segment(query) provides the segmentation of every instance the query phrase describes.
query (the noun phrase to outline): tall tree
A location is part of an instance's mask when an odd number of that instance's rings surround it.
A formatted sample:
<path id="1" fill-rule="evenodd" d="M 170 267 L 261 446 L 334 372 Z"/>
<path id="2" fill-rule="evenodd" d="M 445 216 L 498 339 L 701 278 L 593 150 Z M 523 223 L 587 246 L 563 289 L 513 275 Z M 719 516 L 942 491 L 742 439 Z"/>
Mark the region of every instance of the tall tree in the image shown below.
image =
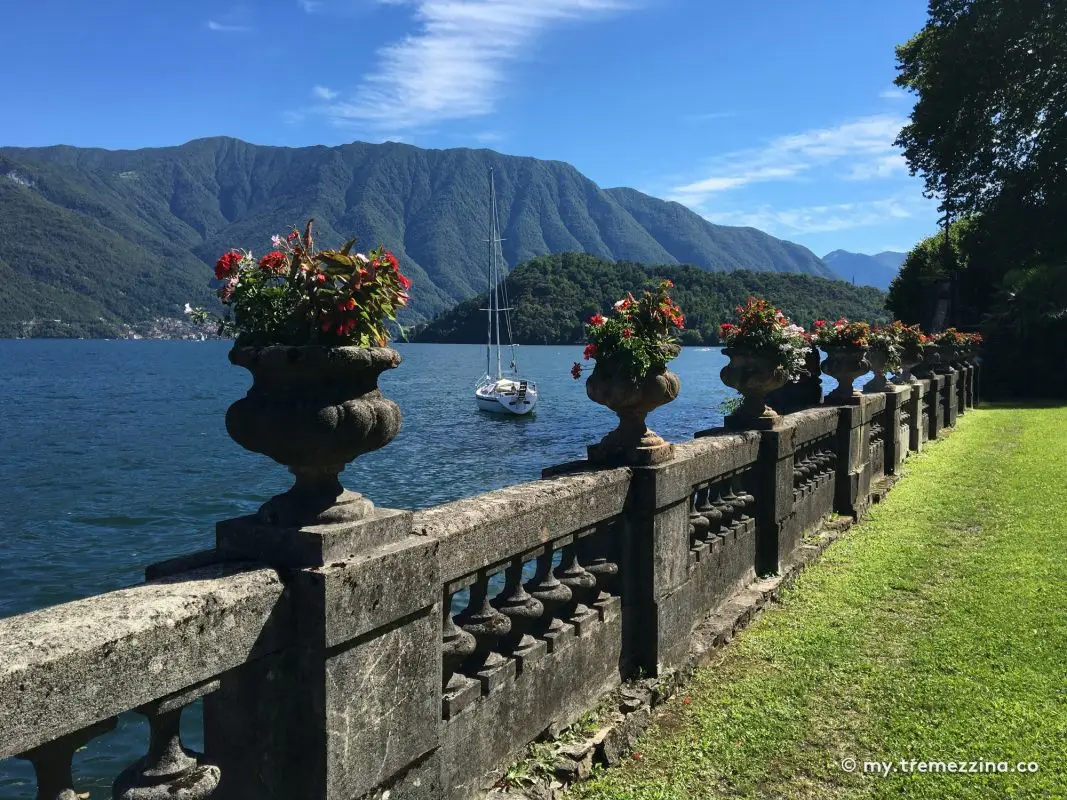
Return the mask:
<path id="1" fill-rule="evenodd" d="M 987 228 L 1027 240 L 1032 246 L 1032 260 L 1058 259 L 1067 254 L 1067 89 L 1067 3 L 1062 0 L 930 0 L 927 26 L 908 42 L 897 48 L 898 70 L 897 85 L 917 93 L 917 101 L 908 124 L 897 138 L 913 173 L 923 176 L 928 194 L 942 198 L 942 209 L 952 218 L 961 214 L 982 213 Z"/>

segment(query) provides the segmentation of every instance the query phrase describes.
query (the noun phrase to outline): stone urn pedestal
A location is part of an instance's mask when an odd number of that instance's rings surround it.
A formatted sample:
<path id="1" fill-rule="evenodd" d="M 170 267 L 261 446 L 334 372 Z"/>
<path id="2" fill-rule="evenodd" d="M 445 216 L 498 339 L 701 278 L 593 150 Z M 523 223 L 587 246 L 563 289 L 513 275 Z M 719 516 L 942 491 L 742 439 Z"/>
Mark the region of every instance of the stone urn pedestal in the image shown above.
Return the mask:
<path id="1" fill-rule="evenodd" d="M 856 404 L 860 402 L 861 393 L 852 389 L 856 379 L 866 373 L 870 368 L 867 359 L 868 351 L 866 347 L 838 346 L 825 346 L 821 348 L 827 353 L 827 358 L 822 365 L 822 372 L 838 380 L 838 385 L 826 398 L 826 403 L 843 404 Z"/>
<path id="2" fill-rule="evenodd" d="M 674 447 L 647 427 L 646 418 L 651 411 L 675 399 L 680 391 L 680 380 L 676 374 L 665 369 L 649 373 L 640 381 L 634 382 L 627 376 L 609 372 L 598 363 L 586 383 L 587 396 L 595 402 L 611 409 L 619 418 L 619 425 L 598 443 L 587 448 L 589 462 L 602 466 L 618 466 L 625 465 L 648 466 L 669 460 L 673 455 Z"/>
<path id="3" fill-rule="evenodd" d="M 923 357 L 921 350 L 912 350 L 904 349 L 901 354 L 901 368 L 900 373 L 893 378 L 893 383 L 900 385 L 908 385 L 918 383 L 919 379 L 915 376 L 914 371 L 917 366 L 922 363 Z"/>
<path id="4" fill-rule="evenodd" d="M 957 357 L 958 349 L 957 345 L 951 344 L 938 344 L 932 348 L 934 355 L 932 366 L 933 371 L 937 374 L 949 374 L 955 370 L 953 363 Z"/>
<path id="5" fill-rule="evenodd" d="M 772 428 L 780 415 L 766 404 L 766 396 L 785 385 L 789 374 L 770 357 L 757 351 L 734 347 L 723 349 L 723 353 L 730 358 L 730 362 L 720 371 L 720 377 L 724 385 L 733 388 L 743 396 L 743 403 L 735 412 L 724 417 L 724 427 L 736 430 Z"/>
<path id="6" fill-rule="evenodd" d="M 863 386 L 863 393 L 877 393 L 889 391 L 889 383 L 886 376 L 886 372 L 888 361 L 888 353 L 879 347 L 870 347 L 867 353 L 867 361 L 875 376 Z"/>
<path id="7" fill-rule="evenodd" d="M 225 553 L 293 566 L 315 566 L 400 539 L 410 531 L 410 513 L 376 508 L 369 499 L 340 485 L 339 475 L 351 460 L 388 444 L 399 431 L 402 417 L 398 406 L 381 394 L 377 384 L 379 374 L 400 364 L 400 354 L 390 348 L 269 346 L 259 348 L 233 347 L 229 361 L 252 372 L 253 384 L 246 395 L 231 405 L 226 414 L 226 430 L 238 444 L 288 467 L 295 478 L 292 488 L 270 499 L 253 515 L 218 523 L 217 548 Z"/>

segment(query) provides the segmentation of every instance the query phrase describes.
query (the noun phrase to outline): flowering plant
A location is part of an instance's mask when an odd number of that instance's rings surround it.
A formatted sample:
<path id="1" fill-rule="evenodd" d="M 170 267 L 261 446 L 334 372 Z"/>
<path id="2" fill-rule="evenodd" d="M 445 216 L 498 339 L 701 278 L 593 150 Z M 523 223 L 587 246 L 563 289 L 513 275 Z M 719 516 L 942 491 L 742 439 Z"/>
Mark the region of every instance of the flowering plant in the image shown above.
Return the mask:
<path id="1" fill-rule="evenodd" d="M 250 251 L 231 249 L 215 265 L 218 297 L 226 308 L 223 317 L 214 317 L 202 309 L 187 308 L 185 312 L 197 322 L 217 321 L 219 335 L 233 335 L 240 346 L 285 345 L 327 345 L 384 346 L 389 338 L 383 322 L 394 318 L 398 308 L 407 304 L 410 280 L 401 273 L 396 258 L 382 246 L 366 254 L 353 251 L 354 238 L 339 249 L 316 250 L 312 236 L 313 220 L 309 220 L 302 234 L 295 229 L 285 237 L 273 236 L 274 249 L 257 260 Z"/>
<path id="2" fill-rule="evenodd" d="M 933 335 L 933 341 L 939 345 L 961 345 L 969 342 L 968 336 L 958 331 L 954 328 L 949 328 Z"/>
<path id="3" fill-rule="evenodd" d="M 877 325 L 872 326 L 868 338 L 868 348 L 880 351 L 885 355 L 885 367 L 894 373 L 901 368 L 901 357 L 903 350 L 901 342 L 902 331 L 904 327 L 900 321 L 895 321 L 884 327 Z"/>
<path id="4" fill-rule="evenodd" d="M 672 328 L 680 329 L 684 327 L 684 317 L 676 303 L 670 297 L 667 290 L 673 287 L 671 280 L 663 280 L 654 293 L 647 290 L 639 300 L 630 293 L 614 304 L 613 313 L 606 317 L 599 313 L 592 316 L 586 326 L 587 344 L 583 354 L 585 360 L 594 359 L 613 373 L 631 379 L 635 384 L 651 372 L 662 368 L 680 353 L 679 343 L 671 334 Z M 575 362 L 571 370 L 572 377 L 578 380 L 584 368 L 580 362 Z"/>
<path id="5" fill-rule="evenodd" d="M 728 322 L 720 324 L 720 339 L 726 347 L 749 350 L 768 358 L 787 372 L 789 381 L 795 382 L 808 373 L 805 367 L 807 355 L 811 349 L 808 337 L 802 327 L 790 323 L 783 313 L 766 300 L 750 297 L 744 306 L 737 306 L 738 320 L 736 324 Z"/>
<path id="6" fill-rule="evenodd" d="M 921 358 L 923 349 L 930 343 L 930 337 L 923 333 L 918 325 L 906 326 L 901 321 L 895 321 L 890 325 L 897 329 L 898 341 L 903 353 L 915 358 Z"/>
<path id="7" fill-rule="evenodd" d="M 816 320 L 813 324 L 812 342 L 821 347 L 834 346 L 859 347 L 867 347 L 870 333 L 870 326 L 864 322 L 850 322 L 844 317 L 835 322 L 829 323 L 824 320 Z"/>
<path id="8" fill-rule="evenodd" d="M 965 335 L 970 345 L 975 348 L 979 347 L 983 343 L 984 339 L 980 333 L 970 333 Z"/>

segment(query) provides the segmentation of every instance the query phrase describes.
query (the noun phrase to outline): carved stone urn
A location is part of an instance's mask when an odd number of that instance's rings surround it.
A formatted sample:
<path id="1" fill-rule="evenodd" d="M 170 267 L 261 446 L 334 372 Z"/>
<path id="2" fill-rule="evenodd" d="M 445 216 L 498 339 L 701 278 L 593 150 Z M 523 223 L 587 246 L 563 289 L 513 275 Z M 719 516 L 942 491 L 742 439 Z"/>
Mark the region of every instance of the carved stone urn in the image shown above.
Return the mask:
<path id="1" fill-rule="evenodd" d="M 744 348 L 730 347 L 723 349 L 723 354 L 730 358 L 730 362 L 720 370 L 720 377 L 723 383 L 739 392 L 743 397 L 743 404 L 723 421 L 728 427 L 737 428 L 766 428 L 772 425 L 778 414 L 766 404 L 767 395 L 784 385 L 789 380 L 787 371 L 766 354 Z"/>
<path id="2" fill-rule="evenodd" d="M 838 380 L 838 386 L 827 396 L 826 401 L 832 403 L 854 403 L 859 395 L 853 388 L 854 380 L 869 371 L 870 367 L 867 358 L 869 350 L 865 347 L 840 345 L 822 346 L 828 357 L 822 364 L 822 372 Z"/>
<path id="3" fill-rule="evenodd" d="M 941 374 L 946 374 L 953 371 L 953 362 L 957 359 L 958 345 L 946 343 L 936 344 L 933 349 L 936 355 L 936 360 L 934 363 L 934 371 Z"/>
<path id="4" fill-rule="evenodd" d="M 913 370 L 923 361 L 923 348 L 915 349 L 903 348 L 901 354 L 901 371 L 893 380 L 893 382 L 902 385 L 918 383 L 918 378 L 914 375 Z"/>
<path id="5" fill-rule="evenodd" d="M 651 411 L 675 399 L 680 391 L 680 380 L 677 375 L 664 368 L 648 373 L 642 380 L 635 382 L 628 377 L 606 369 L 598 362 L 586 383 L 586 392 L 590 399 L 609 408 L 619 416 L 619 425 L 597 444 L 588 447 L 589 461 L 599 465 L 649 465 L 669 460 L 673 454 L 673 446 L 648 428 L 645 419 Z"/>
<path id="6" fill-rule="evenodd" d="M 383 447 L 397 435 L 403 418 L 397 405 L 382 395 L 377 385 L 379 374 L 400 364 L 400 354 L 389 348 L 298 346 L 269 346 L 265 347 L 234 347 L 229 353 L 230 362 L 250 370 L 254 381 L 246 396 L 232 404 L 226 414 L 227 432 L 238 444 L 288 467 L 296 478 L 293 487 L 265 503 L 256 514 L 258 522 L 291 529 L 356 522 L 370 515 L 374 505 L 358 493 L 343 489 L 338 474 L 357 456 Z"/>
<path id="7" fill-rule="evenodd" d="M 886 372 L 888 360 L 888 353 L 880 347 L 872 347 L 868 349 L 867 358 L 870 368 L 874 373 L 874 377 L 864 385 L 863 390 L 866 393 L 886 392 L 888 388 L 888 381 L 886 377 Z"/>

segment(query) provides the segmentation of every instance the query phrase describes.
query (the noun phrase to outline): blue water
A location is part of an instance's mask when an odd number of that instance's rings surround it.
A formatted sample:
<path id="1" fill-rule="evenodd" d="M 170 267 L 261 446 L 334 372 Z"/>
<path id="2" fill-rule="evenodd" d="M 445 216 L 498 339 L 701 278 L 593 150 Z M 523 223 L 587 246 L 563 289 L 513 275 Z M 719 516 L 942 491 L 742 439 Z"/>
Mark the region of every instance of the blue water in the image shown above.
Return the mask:
<path id="1" fill-rule="evenodd" d="M 292 482 L 287 470 L 268 459 L 242 450 L 224 432 L 224 410 L 250 386 L 250 374 L 226 361 L 227 342 L 0 340 L 0 618 L 138 583 L 148 563 L 211 546 L 216 520 L 248 513 Z M 484 347 L 398 344 L 404 364 L 382 376 L 380 386 L 404 411 L 403 429 L 389 447 L 354 461 L 341 477 L 346 486 L 364 492 L 380 506 L 418 509 L 539 476 L 542 468 L 584 457 L 584 448 L 615 426 L 615 415 L 587 399 L 583 382 L 569 377 L 570 364 L 581 358 L 581 347 L 523 347 L 518 352 L 523 374 L 538 382 L 541 399 L 535 418 L 499 418 L 474 409 L 473 386 L 484 365 Z M 720 403 L 731 393 L 717 378 L 725 360 L 720 351 L 686 348 L 672 366 L 683 380 L 680 398 L 649 415 L 651 428 L 678 442 L 721 422 Z M 145 752 L 146 726 L 136 715 L 124 715 L 116 732 L 96 740 L 75 759 L 80 790 L 103 799 L 115 774 Z M 20 761 L 0 762 L 0 800 L 33 798 L 32 772 Z M 199 714 L 186 713 L 187 744 L 199 745 Z"/>

